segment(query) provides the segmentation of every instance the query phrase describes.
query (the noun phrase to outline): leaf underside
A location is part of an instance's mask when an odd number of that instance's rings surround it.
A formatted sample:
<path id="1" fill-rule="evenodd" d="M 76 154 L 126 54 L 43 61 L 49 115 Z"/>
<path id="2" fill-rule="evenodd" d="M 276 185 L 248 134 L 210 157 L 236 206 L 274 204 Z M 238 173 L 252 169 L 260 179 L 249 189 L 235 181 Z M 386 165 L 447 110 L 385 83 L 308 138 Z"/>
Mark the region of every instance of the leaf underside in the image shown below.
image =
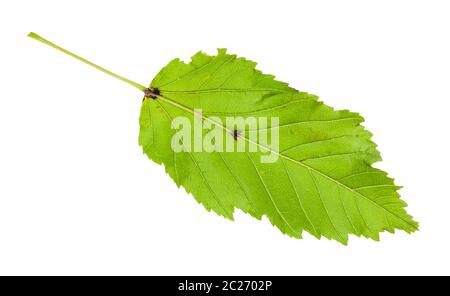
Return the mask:
<path id="1" fill-rule="evenodd" d="M 399 188 L 385 172 L 371 166 L 382 159 L 375 145 L 371 140 L 371 134 L 361 124 L 364 120 L 359 114 L 344 110 L 337 111 L 319 101 L 317 96 L 295 90 L 285 83 L 276 81 L 273 76 L 264 74 L 255 69 L 257 63 L 225 53 L 225 49 L 220 49 L 215 57 L 200 52 L 193 56 L 189 65 L 176 58 L 163 68 L 149 86 L 159 89 L 161 96 L 187 107 L 191 110 L 202 109 L 204 117 L 212 116 L 224 119 L 228 116 L 280 117 L 280 158 L 274 163 L 262 163 L 260 159 L 262 152 L 213 152 L 185 152 L 175 153 L 171 148 L 171 140 L 176 132 L 171 126 L 172 119 L 183 115 L 194 122 L 194 113 L 159 99 L 145 99 L 141 108 L 139 142 L 150 159 L 159 164 L 164 164 L 167 172 L 178 186 L 182 186 L 200 203 L 207 209 L 232 220 L 235 207 L 260 220 L 264 215 L 283 233 L 300 239 L 304 230 L 318 238 L 325 237 L 347 245 L 349 234 L 379 240 L 379 233 L 386 231 L 393 232 L 398 229 L 411 233 L 418 229 L 418 224 L 405 212 L 406 203 L 400 199 Z M 233 137 L 224 130 L 224 136 Z M 244 137 L 248 137 L 252 131 L 247 131 Z"/>

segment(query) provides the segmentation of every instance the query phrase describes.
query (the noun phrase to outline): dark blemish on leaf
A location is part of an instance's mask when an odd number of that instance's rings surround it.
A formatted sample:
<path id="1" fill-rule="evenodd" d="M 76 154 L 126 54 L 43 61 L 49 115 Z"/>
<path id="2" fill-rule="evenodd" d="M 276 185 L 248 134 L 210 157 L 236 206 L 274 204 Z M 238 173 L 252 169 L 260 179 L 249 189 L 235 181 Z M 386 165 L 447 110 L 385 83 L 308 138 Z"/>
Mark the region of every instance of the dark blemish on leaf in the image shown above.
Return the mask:
<path id="1" fill-rule="evenodd" d="M 144 101 L 147 98 L 155 99 L 159 97 L 157 96 L 160 96 L 160 92 L 159 89 L 150 87 L 144 91 Z"/>
<path id="2" fill-rule="evenodd" d="M 241 134 L 242 133 L 238 130 L 234 130 L 232 133 L 232 135 L 235 141 L 237 141 L 237 139 Z"/>

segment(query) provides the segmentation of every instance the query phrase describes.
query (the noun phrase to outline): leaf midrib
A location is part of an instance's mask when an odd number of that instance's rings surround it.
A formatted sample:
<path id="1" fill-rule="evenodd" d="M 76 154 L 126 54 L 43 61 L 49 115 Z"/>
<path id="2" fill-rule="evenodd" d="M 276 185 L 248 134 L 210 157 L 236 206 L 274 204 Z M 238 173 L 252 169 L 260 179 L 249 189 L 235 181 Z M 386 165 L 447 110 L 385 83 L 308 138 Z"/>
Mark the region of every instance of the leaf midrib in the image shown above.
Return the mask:
<path id="1" fill-rule="evenodd" d="M 380 208 L 390 215 L 408 225 L 417 231 L 417 226 L 408 221 L 403 218 L 398 216 L 386 208 L 367 197 L 344 184 L 336 180 L 324 173 L 300 161 L 298 161 L 286 155 L 280 153 L 266 146 L 245 137 L 238 135 L 237 137 L 253 145 L 255 145 L 263 149 L 267 152 L 270 152 L 276 155 L 299 165 L 313 172 L 326 178 L 347 190 L 367 201 L 375 206 Z M 192 114 L 193 116 L 197 116 L 201 115 L 201 118 L 214 124 L 218 126 L 227 132 L 231 132 L 231 130 L 215 120 L 205 116 L 204 114 L 198 114 L 192 109 L 165 96 L 159 95 L 158 94 L 157 98 L 179 109 Z"/>

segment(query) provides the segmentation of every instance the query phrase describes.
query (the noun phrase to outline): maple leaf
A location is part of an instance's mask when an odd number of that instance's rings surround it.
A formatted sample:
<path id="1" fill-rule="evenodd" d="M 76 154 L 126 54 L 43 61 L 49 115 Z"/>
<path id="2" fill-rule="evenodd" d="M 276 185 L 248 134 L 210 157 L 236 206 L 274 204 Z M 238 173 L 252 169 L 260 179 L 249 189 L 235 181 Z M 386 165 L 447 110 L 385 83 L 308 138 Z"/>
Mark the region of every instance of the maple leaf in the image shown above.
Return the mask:
<path id="1" fill-rule="evenodd" d="M 140 130 L 139 143 L 148 157 L 155 162 L 164 165 L 167 172 L 177 185 L 182 187 L 207 209 L 232 220 L 236 207 L 260 220 L 264 215 L 283 233 L 300 239 L 304 230 L 319 238 L 323 236 L 347 244 L 350 234 L 379 240 L 379 233 L 386 231 L 393 232 L 398 229 L 411 233 L 418 229 L 418 225 L 405 210 L 406 204 L 400 199 L 399 188 L 386 173 L 371 166 L 382 159 L 369 133 L 361 124 L 364 120 L 359 114 L 344 110 L 335 110 L 319 101 L 317 96 L 295 90 L 288 85 L 255 69 L 256 63 L 227 53 L 225 49 L 219 49 L 217 55 L 213 56 L 200 52 L 193 56 L 190 64 L 175 59 L 160 71 L 147 88 L 111 72 L 71 53 L 31 32 L 31 37 L 58 49 L 141 90 L 145 93 L 140 116 Z M 177 118 L 184 118 L 193 126 L 200 124 L 210 127 L 199 131 L 203 138 L 216 127 L 216 138 L 246 147 L 245 151 L 206 151 L 191 149 L 195 144 L 187 137 L 180 139 L 172 125 Z M 254 128 L 247 125 L 237 129 L 224 123 L 229 118 L 277 118 L 277 124 Z M 278 131 L 279 140 L 278 147 L 272 147 L 258 137 L 262 131 Z M 181 151 L 174 151 L 174 139 L 181 147 Z M 265 157 L 273 156 L 273 161 L 261 161 Z M 253 144 L 255 151 L 248 151 Z"/>

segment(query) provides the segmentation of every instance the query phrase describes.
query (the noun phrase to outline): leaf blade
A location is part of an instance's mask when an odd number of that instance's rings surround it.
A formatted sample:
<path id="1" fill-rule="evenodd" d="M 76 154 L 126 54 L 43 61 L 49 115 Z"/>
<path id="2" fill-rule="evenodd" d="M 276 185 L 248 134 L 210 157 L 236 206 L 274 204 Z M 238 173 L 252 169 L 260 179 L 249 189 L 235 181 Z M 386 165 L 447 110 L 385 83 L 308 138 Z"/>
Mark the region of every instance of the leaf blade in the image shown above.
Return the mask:
<path id="1" fill-rule="evenodd" d="M 259 164 L 248 154 L 250 163 L 237 153 L 219 153 L 219 158 L 215 159 L 205 153 L 192 153 L 202 160 L 210 178 L 217 180 L 223 179 L 229 188 L 225 189 L 216 181 L 212 186 L 225 194 L 213 194 L 224 205 L 222 210 L 215 206 L 211 206 L 211 197 L 196 187 L 195 174 L 176 182 L 194 195 L 199 202 L 223 216 L 233 219 L 233 210 L 238 208 L 258 219 L 265 216 L 284 233 L 300 239 L 304 230 L 317 237 L 323 236 L 347 244 L 350 234 L 379 240 L 379 232 L 401 229 L 409 233 L 416 231 L 419 225 L 404 210 L 406 204 L 401 200 L 393 181 L 385 172 L 373 168 L 372 164 L 381 160 L 379 153 L 371 139 L 372 135 L 361 124 L 364 119 L 358 114 L 344 110 L 338 111 L 318 101 L 316 96 L 300 92 L 255 69 L 256 64 L 220 50 L 217 56 L 209 56 L 199 52 L 188 65 L 175 59 L 157 75 L 150 86 L 160 90 L 162 100 L 146 100 L 143 104 L 157 105 L 170 110 L 170 117 L 187 116 L 193 123 L 195 109 L 200 108 L 205 111 L 204 118 L 243 115 L 276 116 L 280 118 L 280 152 L 273 150 L 282 158 L 275 164 Z M 167 157 L 163 161 L 169 174 L 174 179 L 173 164 Z M 148 122 L 145 112 L 141 112 L 141 135 L 149 133 L 142 122 Z M 145 145 L 148 137 L 142 137 L 140 143 L 146 154 L 153 160 L 152 153 Z M 165 134 L 161 139 L 164 143 L 174 133 L 166 123 Z M 191 173 L 193 167 L 188 165 L 181 169 Z M 224 137 L 231 137 L 224 126 Z M 179 153 L 179 158 L 185 158 L 185 153 Z M 241 140 L 249 142 L 245 136 Z"/>

